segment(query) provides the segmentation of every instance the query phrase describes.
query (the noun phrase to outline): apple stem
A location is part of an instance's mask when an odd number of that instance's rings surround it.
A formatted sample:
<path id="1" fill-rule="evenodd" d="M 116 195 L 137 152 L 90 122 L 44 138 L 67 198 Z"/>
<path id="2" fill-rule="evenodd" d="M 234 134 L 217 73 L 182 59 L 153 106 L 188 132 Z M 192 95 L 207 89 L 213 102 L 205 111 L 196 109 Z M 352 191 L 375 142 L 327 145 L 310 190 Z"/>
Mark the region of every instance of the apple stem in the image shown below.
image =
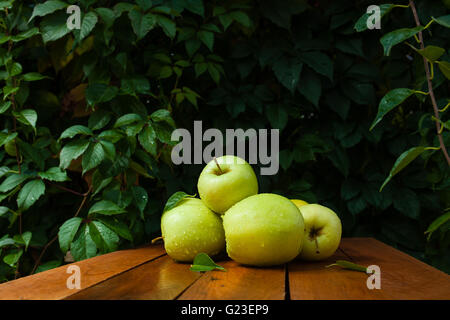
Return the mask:
<path id="1" fill-rule="evenodd" d="M 319 254 L 320 254 L 318 243 L 317 238 L 316 236 L 315 238 L 314 241 L 315 239 L 316 249 L 316 253 Z"/>
<path id="2" fill-rule="evenodd" d="M 219 165 L 218 161 L 217 160 L 215 156 L 213 159 L 215 162 L 220 172 L 220 174 L 223 174 L 223 172 L 220 166 Z"/>
<path id="3" fill-rule="evenodd" d="M 151 240 L 151 244 L 153 244 L 161 240 L 163 240 L 163 237 L 157 237 Z"/>

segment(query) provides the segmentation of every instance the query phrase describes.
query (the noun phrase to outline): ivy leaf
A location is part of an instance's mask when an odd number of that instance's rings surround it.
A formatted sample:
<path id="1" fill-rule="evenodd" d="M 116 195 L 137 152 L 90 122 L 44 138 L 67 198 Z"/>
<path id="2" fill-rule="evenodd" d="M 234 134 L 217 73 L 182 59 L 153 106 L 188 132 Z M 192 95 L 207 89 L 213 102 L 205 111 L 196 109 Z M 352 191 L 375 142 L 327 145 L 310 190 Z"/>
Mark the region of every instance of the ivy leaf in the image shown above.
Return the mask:
<path id="1" fill-rule="evenodd" d="M 120 214 L 126 212 L 125 210 L 124 210 L 116 204 L 108 200 L 101 200 L 93 205 L 90 209 L 88 213 L 88 215 L 94 214 L 96 213 L 104 215 L 113 215 Z"/>
<path id="2" fill-rule="evenodd" d="M 95 243 L 92 239 L 90 234 L 89 229 L 85 223 L 82 227 L 76 240 L 72 242 L 70 247 L 70 251 L 75 260 L 77 261 L 93 257 L 97 254 L 97 248 Z"/>
<path id="3" fill-rule="evenodd" d="M 450 15 L 445 15 L 447 16 L 442 16 L 437 18 L 433 17 L 432 18 L 434 21 L 443 26 L 447 28 L 450 28 Z"/>
<path id="4" fill-rule="evenodd" d="M 28 22 L 30 22 L 34 17 L 39 16 L 45 16 L 58 10 L 60 10 L 68 6 L 66 3 L 60 1 L 50 0 L 50 1 L 43 2 L 45 3 L 35 5 L 33 11 L 32 15 L 29 20 Z"/>
<path id="5" fill-rule="evenodd" d="M 31 207 L 45 192 L 45 185 L 43 181 L 39 179 L 28 181 L 20 191 L 17 198 L 17 205 L 21 211 L 25 211 Z"/>
<path id="6" fill-rule="evenodd" d="M 217 269 L 222 271 L 226 271 L 226 269 L 221 266 L 217 264 L 205 253 L 198 253 L 194 259 L 193 263 L 190 268 L 191 271 L 202 272 L 207 271 L 211 271 Z"/>
<path id="7" fill-rule="evenodd" d="M 383 97 L 379 104 L 378 109 L 378 113 L 369 130 L 372 130 L 382 119 L 388 112 L 392 110 L 413 94 L 415 93 L 415 91 L 407 88 L 398 88 L 390 91 Z"/>
<path id="8" fill-rule="evenodd" d="M 135 9 L 134 9 L 130 11 L 129 12 L 128 16 L 131 21 L 132 26 L 133 30 L 136 35 L 138 40 L 142 39 L 148 32 L 154 28 L 157 22 L 156 16 L 151 13 L 144 14 L 141 12 Z"/>
<path id="9" fill-rule="evenodd" d="M 82 220 L 82 218 L 78 217 L 73 217 L 64 222 L 64 224 L 59 228 L 58 235 L 59 244 L 62 252 L 65 254 L 69 249 L 72 242 L 81 224 Z"/>
<path id="10" fill-rule="evenodd" d="M 178 205 L 183 199 L 188 198 L 192 198 L 196 196 L 194 195 L 189 195 L 184 192 L 180 191 L 179 191 L 177 192 L 176 192 L 170 196 L 165 205 L 163 212 L 170 210 Z"/>
<path id="11" fill-rule="evenodd" d="M 422 146 L 418 146 L 420 147 L 414 147 L 402 153 L 397 159 L 388 176 L 380 188 L 380 193 L 386 185 L 392 178 L 392 177 L 398 173 L 402 170 L 409 164 L 426 150 L 426 148 Z"/>
<path id="12" fill-rule="evenodd" d="M 422 26 L 416 26 L 418 27 L 410 28 L 404 28 L 395 30 L 386 34 L 382 37 L 381 37 L 380 41 L 384 48 L 384 55 L 389 57 L 392 47 L 406 40 L 415 35 L 424 29 L 424 27 Z"/>
<path id="13" fill-rule="evenodd" d="M 360 265 L 344 260 L 337 260 L 336 263 L 328 265 L 327 268 L 333 266 L 338 266 L 342 268 L 351 270 L 356 271 L 367 273 L 367 267 Z"/>
<path id="14" fill-rule="evenodd" d="M 63 147 L 60 153 L 60 165 L 59 165 L 61 169 L 67 169 L 70 165 L 72 161 L 72 160 L 76 159 L 79 157 L 86 151 L 90 144 L 88 140 L 75 140 L 77 141 L 72 141 Z"/>
<path id="15" fill-rule="evenodd" d="M 70 180 L 65 171 L 60 171 L 62 170 L 58 167 L 53 167 L 44 172 L 39 172 L 38 175 L 42 178 L 51 181 L 61 182 Z"/>
<path id="16" fill-rule="evenodd" d="M 89 233 L 92 239 L 95 243 L 97 247 L 103 252 L 111 252 L 116 250 L 119 240 L 119 238 L 117 234 L 99 221 L 93 221 L 88 224 L 89 228 Z"/>
<path id="17" fill-rule="evenodd" d="M 97 142 L 98 143 L 91 143 L 84 154 L 82 160 L 83 175 L 88 171 L 98 166 L 105 158 L 105 152 L 101 143 Z"/>

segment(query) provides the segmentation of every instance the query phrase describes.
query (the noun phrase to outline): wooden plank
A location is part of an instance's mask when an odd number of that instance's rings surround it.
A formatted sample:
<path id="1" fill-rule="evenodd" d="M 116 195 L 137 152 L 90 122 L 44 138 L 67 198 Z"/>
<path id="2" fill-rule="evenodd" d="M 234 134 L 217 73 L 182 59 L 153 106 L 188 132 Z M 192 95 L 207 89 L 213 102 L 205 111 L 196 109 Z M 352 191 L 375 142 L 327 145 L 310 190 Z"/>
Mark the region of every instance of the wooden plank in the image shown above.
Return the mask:
<path id="1" fill-rule="evenodd" d="M 325 267 L 339 260 L 343 260 L 352 261 L 342 250 L 338 249 L 338 251 L 331 257 L 323 261 L 311 262 L 300 261 L 296 260 L 288 264 L 290 300 L 317 300 L 324 299 L 328 300 L 343 299 L 367 299 L 367 292 L 366 282 L 368 275 L 360 272 L 345 270 L 338 267 Z M 376 295 L 375 299 L 379 297 L 377 292 L 371 294 Z M 343 239 L 342 242 L 347 242 L 349 239 Z"/>
<path id="2" fill-rule="evenodd" d="M 205 299 L 212 300 L 281 300 L 285 299 L 285 266 L 266 268 L 248 267 L 239 264 L 231 260 L 217 262 L 228 271 L 215 271 L 207 272 L 183 293 L 179 298 L 181 300 L 201 300 Z"/>
<path id="3" fill-rule="evenodd" d="M 200 273 L 189 271 L 190 264 L 174 262 L 170 257 L 166 255 L 155 260 L 144 264 L 91 287 L 81 291 L 67 298 L 71 300 L 79 299 L 90 300 L 100 299 L 104 300 L 117 299 L 126 300 L 130 299 L 137 300 L 172 300 L 177 296 L 197 279 L 202 276 Z"/>
<path id="4" fill-rule="evenodd" d="M 34 300 L 49 299 L 62 299 L 125 271 L 165 254 L 163 247 L 159 244 L 142 248 L 118 251 L 77 262 L 8 282 L 0 285 L 0 299 L 5 300 L 30 299 Z M 68 267 L 74 265 L 80 267 L 81 281 L 81 289 L 69 289 L 67 286 L 67 280 L 72 274 L 67 273 Z"/>
<path id="5" fill-rule="evenodd" d="M 374 296 L 375 291 L 382 295 L 382 299 L 398 299 L 425 300 L 429 299 L 444 300 L 450 300 L 450 276 L 406 254 L 373 238 L 355 238 L 350 241 L 344 241 L 341 246 L 342 250 L 353 259 L 356 263 L 367 266 L 370 265 L 379 265 L 381 272 L 381 290 L 367 290 L 365 296 Z"/>

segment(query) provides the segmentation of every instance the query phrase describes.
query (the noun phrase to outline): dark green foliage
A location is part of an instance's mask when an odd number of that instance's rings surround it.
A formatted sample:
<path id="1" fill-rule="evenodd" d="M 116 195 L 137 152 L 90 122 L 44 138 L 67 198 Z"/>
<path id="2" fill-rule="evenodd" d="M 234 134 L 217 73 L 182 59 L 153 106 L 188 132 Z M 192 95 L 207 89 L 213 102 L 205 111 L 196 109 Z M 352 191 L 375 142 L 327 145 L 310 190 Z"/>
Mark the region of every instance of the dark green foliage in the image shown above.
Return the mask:
<path id="1" fill-rule="evenodd" d="M 174 165 L 171 160 L 171 133 L 176 128 L 192 129 L 194 120 L 203 120 L 203 128 L 280 128 L 280 170 L 276 176 L 259 176 L 260 190 L 320 203 L 334 209 L 342 219 L 345 236 L 374 236 L 445 271 L 450 272 L 450 239 L 448 215 L 441 216 L 450 205 L 450 171 L 440 150 L 420 150 L 420 154 L 404 155 L 408 163 L 401 172 L 393 167 L 399 156 L 417 146 L 438 147 L 430 99 L 414 91 L 427 91 L 422 56 L 441 61 L 434 66 L 433 84 L 440 109 L 444 108 L 449 98 L 448 74 L 449 52 L 433 49 L 417 53 L 410 47 L 393 41 L 383 43 L 389 56 L 384 56 L 380 38 L 396 29 L 416 27 L 410 9 L 385 7 L 381 30 L 356 31 L 365 29 L 360 20 L 370 1 L 276 1 L 237 0 L 233 1 L 169 0 L 111 2 L 107 1 L 15 1 L 0 2 L 0 79 L 3 91 L 0 113 L 1 128 L 0 137 L 0 282 L 62 265 L 67 250 L 77 260 L 146 243 L 159 235 L 160 216 L 170 195 L 179 190 L 196 195 L 196 182 L 203 165 Z M 424 31 L 425 44 L 449 49 L 450 34 L 445 25 L 448 11 L 441 1 L 416 1 L 423 26 L 435 17 L 436 22 Z M 395 100 L 399 103 L 377 117 L 379 101 L 389 92 L 400 87 L 415 90 Z M 81 5 L 81 30 L 68 30 L 66 6 Z M 442 122 L 448 124 L 443 136 L 446 144 L 450 145 L 449 110 L 441 113 Z M 399 36 L 414 46 L 414 38 Z M 379 191 L 388 176 L 393 178 Z M 43 256 L 38 257 L 50 241 Z"/>

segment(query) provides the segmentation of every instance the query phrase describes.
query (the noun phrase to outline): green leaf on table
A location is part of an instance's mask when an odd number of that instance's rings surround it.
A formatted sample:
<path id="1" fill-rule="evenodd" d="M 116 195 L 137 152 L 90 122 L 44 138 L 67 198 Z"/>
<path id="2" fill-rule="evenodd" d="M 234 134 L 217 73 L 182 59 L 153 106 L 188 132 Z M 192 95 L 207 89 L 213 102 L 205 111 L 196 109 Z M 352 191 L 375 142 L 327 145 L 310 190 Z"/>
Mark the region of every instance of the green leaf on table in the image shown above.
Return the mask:
<path id="1" fill-rule="evenodd" d="M 138 40 L 142 39 L 148 32 L 154 28 L 157 22 L 156 16 L 154 14 L 150 13 L 145 14 L 138 10 L 132 8 L 129 12 L 128 16 L 131 21 L 131 23 L 133 30 L 136 35 Z"/>
<path id="2" fill-rule="evenodd" d="M 443 74 L 444 74 L 446 78 L 450 80 L 450 63 L 446 61 L 436 61 L 436 63 L 438 63 L 439 68 Z"/>
<path id="3" fill-rule="evenodd" d="M 45 185 L 43 181 L 38 179 L 27 182 L 20 191 L 17 198 L 17 205 L 21 211 L 25 211 L 31 207 L 45 192 Z"/>
<path id="4" fill-rule="evenodd" d="M 39 172 L 38 175 L 43 179 L 49 180 L 50 181 L 61 182 L 70 180 L 65 171 L 63 171 L 58 167 L 53 167 L 46 170 L 48 171 L 43 172 Z"/>
<path id="5" fill-rule="evenodd" d="M 73 217 L 64 222 L 64 224 L 59 228 L 58 235 L 59 244 L 61 249 L 64 254 L 68 251 L 73 240 L 80 226 L 83 219 L 79 217 Z"/>
<path id="6" fill-rule="evenodd" d="M 445 15 L 447 16 L 442 16 L 437 18 L 433 17 L 432 18 L 434 21 L 443 26 L 447 28 L 450 28 L 450 15 Z"/>
<path id="7" fill-rule="evenodd" d="M 70 165 L 72 161 L 73 160 L 78 158 L 79 157 L 86 151 L 90 144 L 88 140 L 75 140 L 77 141 L 72 141 L 63 147 L 60 153 L 60 165 L 59 165 L 61 169 L 67 169 Z"/>
<path id="8" fill-rule="evenodd" d="M 77 135 L 79 134 L 83 135 L 92 136 L 93 134 L 93 132 L 88 127 L 81 125 L 75 125 L 73 126 L 72 126 L 63 131 L 59 139 L 72 138 Z"/>
<path id="9" fill-rule="evenodd" d="M 97 143 L 90 143 L 86 151 L 83 155 L 82 161 L 83 175 L 88 171 L 98 166 L 105 158 L 105 152 L 103 147 L 101 143 L 97 141 Z"/>
<path id="10" fill-rule="evenodd" d="M 434 220 L 429 226 L 425 232 L 425 234 L 429 234 L 427 236 L 427 240 L 429 241 L 433 232 L 435 231 L 443 225 L 448 221 L 450 220 L 450 210 L 448 210 L 448 211 Z"/>
<path id="11" fill-rule="evenodd" d="M 97 213 L 99 214 L 106 215 L 113 215 L 120 214 L 126 212 L 126 211 L 113 202 L 108 200 L 101 200 L 93 205 L 90 209 L 88 213 L 89 215 Z"/>
<path id="12" fill-rule="evenodd" d="M 380 193 L 386 185 L 392 178 L 395 175 L 405 168 L 405 167 L 420 155 L 426 150 L 426 148 L 422 146 L 418 146 L 420 147 L 414 147 L 402 153 L 397 159 L 388 176 L 380 188 Z"/>
<path id="13" fill-rule="evenodd" d="M 416 26 L 418 27 L 410 28 L 404 28 L 395 30 L 386 34 L 382 37 L 381 37 L 380 41 L 384 48 L 384 55 L 389 57 L 392 47 L 412 37 L 424 29 L 424 27 L 422 26 Z"/>
<path id="14" fill-rule="evenodd" d="M 333 266 L 338 266 L 342 268 L 367 273 L 367 267 L 360 265 L 344 260 L 337 260 L 336 263 L 326 266 L 327 268 Z"/>
<path id="15" fill-rule="evenodd" d="M 61 1 L 50 0 L 40 4 L 35 5 L 33 11 L 32 15 L 29 20 L 28 22 L 30 22 L 34 17 L 39 16 L 44 16 L 54 12 L 58 10 L 60 10 L 68 6 L 67 4 Z"/>
<path id="16" fill-rule="evenodd" d="M 356 23 L 355 23 L 354 28 L 358 33 L 367 29 L 367 21 L 369 17 L 373 15 L 373 13 L 369 14 L 370 13 L 366 13 L 360 17 Z M 394 7 L 394 4 L 381 4 L 380 6 L 379 4 L 380 12 L 380 19 L 385 15 L 390 12 L 393 7 Z"/>
<path id="17" fill-rule="evenodd" d="M 415 91 L 407 88 L 398 88 L 390 91 L 383 97 L 379 104 L 378 109 L 378 113 L 369 130 L 372 130 L 382 119 L 388 112 L 392 110 L 413 94 L 415 93 Z"/>
<path id="18" fill-rule="evenodd" d="M 198 253 L 194 259 L 193 263 L 190 268 L 191 271 L 195 271 L 199 272 L 210 271 L 217 269 L 219 270 L 226 271 L 226 269 L 221 266 L 216 264 L 206 253 Z"/>
<path id="19" fill-rule="evenodd" d="M 90 234 L 89 229 L 85 223 L 81 229 L 77 238 L 72 243 L 70 247 L 70 251 L 75 260 L 79 261 L 85 259 L 95 256 L 97 252 L 97 248 L 95 243 L 92 239 Z"/>
<path id="20" fill-rule="evenodd" d="M 88 224 L 89 228 L 89 233 L 92 239 L 95 243 L 97 247 L 103 252 L 111 252 L 116 250 L 119 240 L 119 236 L 105 225 L 99 221 L 93 221 Z"/>
<path id="21" fill-rule="evenodd" d="M 179 191 L 177 192 L 176 192 L 170 196 L 165 205 L 163 212 L 170 210 L 178 205 L 183 199 L 188 198 L 192 198 L 196 196 L 194 195 L 189 195 L 184 192 L 180 191 Z"/>
<path id="22" fill-rule="evenodd" d="M 428 61 L 432 62 L 434 62 L 437 60 L 445 53 L 445 49 L 443 49 L 443 48 L 431 45 L 429 45 L 423 49 L 420 49 L 416 51 L 428 60 Z"/>

